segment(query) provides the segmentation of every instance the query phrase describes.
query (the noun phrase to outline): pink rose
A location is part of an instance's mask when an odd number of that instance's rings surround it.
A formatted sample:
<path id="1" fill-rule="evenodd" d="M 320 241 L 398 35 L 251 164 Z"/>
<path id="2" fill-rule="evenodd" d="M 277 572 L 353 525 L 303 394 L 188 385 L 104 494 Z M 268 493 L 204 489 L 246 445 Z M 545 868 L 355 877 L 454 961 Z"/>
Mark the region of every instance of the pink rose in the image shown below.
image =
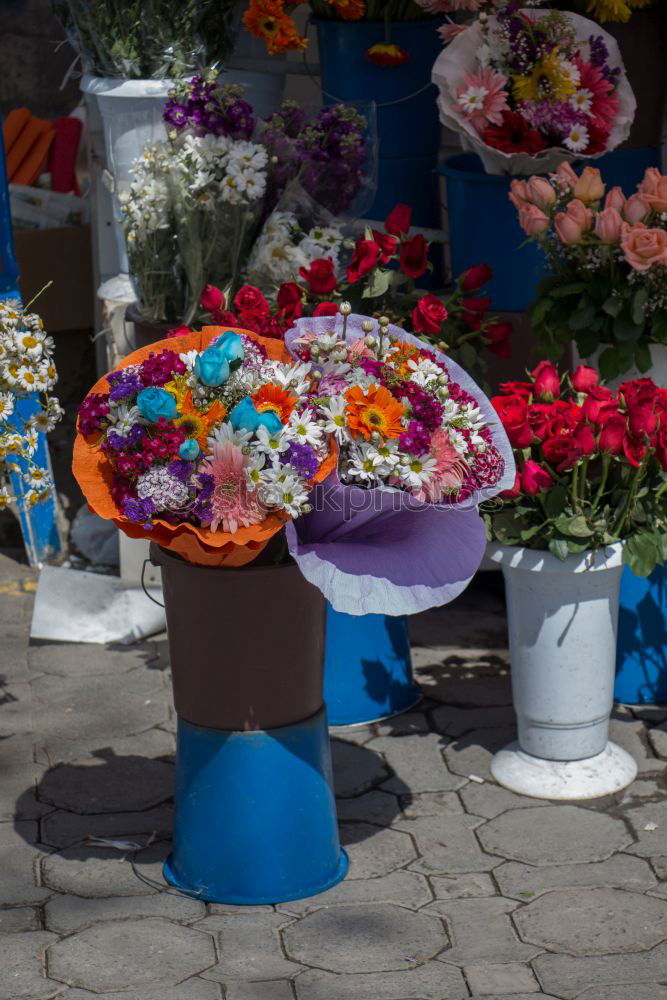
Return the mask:
<path id="1" fill-rule="evenodd" d="M 558 186 L 562 191 L 566 191 L 572 189 L 579 179 L 569 162 L 563 161 L 558 167 L 555 173 L 550 175 L 553 180 L 555 180 Z"/>
<path id="2" fill-rule="evenodd" d="M 653 211 L 658 212 L 663 212 L 667 211 L 667 176 L 660 176 L 655 180 L 655 185 L 651 191 L 643 192 L 643 197 Z"/>
<path id="3" fill-rule="evenodd" d="M 516 179 L 511 180 L 509 199 L 516 209 L 520 211 L 523 206 L 528 204 L 527 185 L 527 181 Z"/>
<path id="4" fill-rule="evenodd" d="M 596 214 L 594 226 L 594 233 L 604 244 L 610 244 L 618 242 L 623 224 L 623 220 L 615 207 L 609 207 Z"/>
<path id="5" fill-rule="evenodd" d="M 621 245 L 627 262 L 636 270 L 642 272 L 647 271 L 652 265 L 657 264 L 667 267 L 667 231 L 655 228 L 648 228 L 641 223 L 637 223 L 633 228 L 624 223 L 621 239 Z"/>
<path id="6" fill-rule="evenodd" d="M 650 167 L 646 169 L 644 177 L 642 181 L 638 186 L 638 192 L 643 194 L 654 195 L 660 183 L 664 178 L 660 171 L 654 167 Z"/>
<path id="7" fill-rule="evenodd" d="M 601 178 L 600 170 L 589 166 L 586 166 L 577 180 L 573 188 L 574 197 L 587 204 L 601 200 L 604 196 L 605 190 L 605 186 Z"/>
<path id="8" fill-rule="evenodd" d="M 619 186 L 615 186 L 606 195 L 604 206 L 606 208 L 614 208 L 621 214 L 626 201 L 625 195 Z"/>
<path id="9" fill-rule="evenodd" d="M 558 236 L 562 243 L 566 245 L 576 244 L 581 240 L 583 233 L 582 227 L 566 212 L 561 212 L 556 214 L 555 221 L 555 228 Z"/>
<path id="10" fill-rule="evenodd" d="M 644 195 L 640 194 L 633 194 L 625 203 L 622 214 L 625 221 L 631 225 L 635 225 L 640 222 L 643 222 L 651 209 Z"/>
<path id="11" fill-rule="evenodd" d="M 519 223 L 524 232 L 529 236 L 534 236 L 540 234 L 549 228 L 549 218 L 536 205 L 530 204 L 525 204 L 519 208 Z"/>
<path id="12" fill-rule="evenodd" d="M 553 187 L 546 178 L 536 176 L 532 176 L 526 184 L 527 200 L 542 209 L 545 209 L 553 205 L 556 199 L 556 193 Z"/>
<path id="13" fill-rule="evenodd" d="M 592 225 L 592 212 L 583 202 L 575 198 L 569 202 L 566 210 L 568 215 L 576 221 L 581 227 L 583 232 L 591 229 Z"/>
<path id="14" fill-rule="evenodd" d="M 553 485 L 553 479 L 549 472 L 534 461 L 529 459 L 525 463 L 520 475 L 520 483 L 522 491 L 529 496 L 534 496 L 543 491 L 551 489 Z"/>

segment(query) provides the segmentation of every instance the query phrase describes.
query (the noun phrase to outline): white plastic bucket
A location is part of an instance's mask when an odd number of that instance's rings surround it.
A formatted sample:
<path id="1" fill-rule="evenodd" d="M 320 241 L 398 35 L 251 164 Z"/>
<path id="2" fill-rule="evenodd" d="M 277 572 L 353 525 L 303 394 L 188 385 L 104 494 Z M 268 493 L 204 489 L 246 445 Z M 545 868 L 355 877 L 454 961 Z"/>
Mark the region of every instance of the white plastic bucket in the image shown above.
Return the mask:
<path id="1" fill-rule="evenodd" d="M 623 546 L 618 542 L 600 551 L 568 556 L 563 562 L 548 552 L 498 545 L 489 550 L 490 558 L 502 568 L 506 585 L 513 698 L 518 724 L 519 748 L 531 756 L 552 761 L 583 760 L 600 754 L 607 746 L 609 721 L 612 707 Z"/>

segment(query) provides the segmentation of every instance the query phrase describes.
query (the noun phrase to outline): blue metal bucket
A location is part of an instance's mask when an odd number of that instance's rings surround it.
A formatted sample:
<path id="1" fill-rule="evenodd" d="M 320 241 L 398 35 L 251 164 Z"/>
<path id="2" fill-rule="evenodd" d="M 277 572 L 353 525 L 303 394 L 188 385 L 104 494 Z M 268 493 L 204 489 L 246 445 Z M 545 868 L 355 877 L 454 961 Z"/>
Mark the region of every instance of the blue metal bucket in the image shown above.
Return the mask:
<path id="1" fill-rule="evenodd" d="M 538 282 L 547 274 L 547 263 L 539 247 L 533 243 L 524 244 L 527 238 L 519 226 L 517 211 L 509 199 L 511 177 L 487 174 L 479 157 L 473 154 L 458 154 L 447 159 L 440 169 L 446 180 L 452 271 L 455 276 L 477 264 L 486 263 L 493 269 L 493 278 L 485 288 L 484 294 L 491 296 L 493 308 L 500 311 L 522 311 L 536 298 Z"/>
<path id="2" fill-rule="evenodd" d="M 391 67 L 379 66 L 366 60 L 365 52 L 375 43 L 384 41 L 383 23 L 316 20 L 323 96 L 326 101 L 372 101 L 376 103 L 379 147 L 378 188 L 374 202 L 366 213 L 369 218 L 383 219 L 399 201 L 413 205 L 413 221 L 414 225 L 437 227 L 439 223 L 439 203 L 436 172 L 440 135 L 440 127 L 436 102 L 437 88 L 430 82 L 432 66 L 442 47 L 435 20 L 391 23 L 391 40 L 409 53 L 411 57 L 402 65 Z"/>
<path id="3" fill-rule="evenodd" d="M 401 713 L 415 705 L 422 697 L 422 690 L 413 680 L 407 618 L 378 615 L 353 616 L 338 612 L 328 605 L 324 683 L 324 697 L 330 724 L 343 726 L 373 722 Z"/>
<path id="4" fill-rule="evenodd" d="M 617 650 L 617 671 L 614 695 L 616 700 L 629 704 L 650 704 L 667 701 L 667 567 L 660 566 L 647 578 L 636 577 L 627 566 L 622 575 Z"/>
<path id="5" fill-rule="evenodd" d="M 246 905 L 273 904 L 308 897 L 326 890 L 343 879 L 348 869 L 347 855 L 340 848 L 332 780 L 330 748 L 325 708 L 314 716 L 299 723 L 275 729 L 232 732 L 194 726 L 179 718 L 178 726 L 173 850 L 162 869 L 168 883 L 204 901 Z"/>

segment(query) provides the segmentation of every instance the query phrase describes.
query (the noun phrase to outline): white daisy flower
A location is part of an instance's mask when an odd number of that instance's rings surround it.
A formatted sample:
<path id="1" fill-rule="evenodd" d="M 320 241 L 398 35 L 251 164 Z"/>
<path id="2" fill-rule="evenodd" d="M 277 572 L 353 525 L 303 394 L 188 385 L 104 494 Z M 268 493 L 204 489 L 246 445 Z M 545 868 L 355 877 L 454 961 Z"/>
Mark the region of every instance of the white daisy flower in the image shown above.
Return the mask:
<path id="1" fill-rule="evenodd" d="M 377 455 L 372 455 L 366 446 L 358 446 L 351 455 L 346 467 L 347 475 L 351 478 L 365 484 L 373 486 L 379 484 L 380 467 L 380 462 Z"/>
<path id="2" fill-rule="evenodd" d="M 588 131 L 585 127 L 578 125 L 573 125 L 567 136 L 565 136 L 563 141 L 565 146 L 573 152 L 581 152 L 586 149 L 589 143 L 589 135 Z"/>
<path id="3" fill-rule="evenodd" d="M 273 506 L 284 509 L 289 515 L 295 517 L 301 514 L 304 506 L 308 501 L 308 491 L 302 479 L 292 471 L 284 469 L 276 470 L 271 474 L 266 476 L 261 488 L 260 497 L 261 501 L 268 506 Z"/>
<path id="4" fill-rule="evenodd" d="M 250 442 L 253 436 L 253 432 L 240 429 L 235 431 L 230 422 L 223 422 L 214 428 L 207 438 L 207 443 L 209 447 L 209 452 L 212 452 L 213 445 L 217 443 L 223 443 L 227 441 L 242 448 Z"/>
<path id="5" fill-rule="evenodd" d="M 0 422 L 5 421 L 11 416 L 14 411 L 14 396 L 10 393 L 0 393 Z"/>
<path id="6" fill-rule="evenodd" d="M 124 403 L 112 409 L 111 409 L 108 416 L 108 420 L 113 423 L 113 430 L 118 434 L 122 436 L 126 436 L 134 425 L 142 421 L 141 414 L 137 406 L 129 406 Z"/>
<path id="7" fill-rule="evenodd" d="M 18 368 L 17 375 L 17 381 L 20 386 L 27 391 L 38 391 L 42 380 L 39 375 L 30 367 L 23 365 Z"/>
<path id="8" fill-rule="evenodd" d="M 482 86 L 470 86 L 460 93 L 457 98 L 457 102 L 466 114 L 470 114 L 481 111 L 483 107 L 485 99 L 489 92 L 487 88 Z"/>
<path id="9" fill-rule="evenodd" d="M 307 444 L 316 449 L 321 443 L 322 439 L 322 429 L 318 424 L 311 411 L 307 410 L 300 414 L 295 411 L 290 415 L 288 426 L 294 439 L 301 444 Z"/>
<path id="10" fill-rule="evenodd" d="M 261 425 L 256 432 L 255 448 L 259 453 L 267 456 L 272 461 L 277 461 L 280 454 L 287 450 L 291 442 L 290 437 L 285 428 L 271 435 L 265 426 Z"/>
<path id="11" fill-rule="evenodd" d="M 570 105 L 579 111 L 585 112 L 589 112 L 591 108 L 593 99 L 593 92 L 585 88 L 579 88 L 569 99 Z"/>
<path id="12" fill-rule="evenodd" d="M 9 504 L 14 503 L 16 499 L 11 493 L 8 487 L 4 486 L 0 488 L 0 510 L 6 508 Z"/>
<path id="13" fill-rule="evenodd" d="M 262 472 L 266 463 L 266 458 L 265 454 L 251 455 L 251 462 L 245 469 L 248 489 L 254 491 L 263 481 Z"/>
<path id="14" fill-rule="evenodd" d="M 38 467 L 33 467 L 26 472 L 23 477 L 24 480 L 29 486 L 38 490 L 42 490 L 48 486 L 50 481 L 46 470 Z"/>
<path id="15" fill-rule="evenodd" d="M 283 364 L 276 365 L 274 372 L 274 380 L 283 388 L 293 388 L 297 395 L 301 395 L 305 392 L 309 385 L 309 381 L 307 377 L 310 373 L 312 369 L 312 364 L 303 362 L 294 366 Z"/>
<path id="16" fill-rule="evenodd" d="M 396 473 L 400 478 L 403 483 L 411 489 L 419 491 L 424 484 L 429 482 L 433 475 L 437 466 L 437 460 L 430 455 L 422 456 L 411 456 L 406 463 L 398 466 Z"/>
<path id="17" fill-rule="evenodd" d="M 346 421 L 345 410 L 346 412 L 346 403 L 344 399 L 339 397 L 331 397 L 329 401 L 328 405 L 319 405 L 318 412 L 324 419 L 323 429 L 326 434 L 332 434 L 336 440 L 340 445 L 347 438 Z"/>

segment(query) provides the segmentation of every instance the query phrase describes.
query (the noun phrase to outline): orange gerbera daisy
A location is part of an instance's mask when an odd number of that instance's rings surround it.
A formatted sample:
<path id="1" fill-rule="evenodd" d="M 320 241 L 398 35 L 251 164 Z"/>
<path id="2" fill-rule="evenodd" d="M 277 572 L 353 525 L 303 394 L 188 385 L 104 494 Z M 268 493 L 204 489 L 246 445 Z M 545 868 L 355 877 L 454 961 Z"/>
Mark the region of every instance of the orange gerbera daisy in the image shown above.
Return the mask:
<path id="1" fill-rule="evenodd" d="M 410 373 L 411 369 L 407 366 L 410 360 L 417 361 L 423 354 L 418 348 L 407 342 L 397 342 L 398 351 L 392 355 L 392 366 L 397 370 L 399 374 L 404 376 Z"/>
<path id="2" fill-rule="evenodd" d="M 252 397 L 256 409 L 259 413 L 270 411 L 275 413 L 283 423 L 287 421 L 292 412 L 297 401 L 296 397 L 280 386 L 273 384 L 269 384 L 261 387 Z"/>
<path id="3" fill-rule="evenodd" d="M 383 43 L 376 43 L 367 49 L 365 55 L 367 60 L 381 66 L 387 67 L 391 67 L 403 64 L 410 58 L 410 54 L 404 49 L 393 43 L 385 42 Z"/>
<path id="4" fill-rule="evenodd" d="M 175 425 L 185 432 L 187 438 L 196 440 L 203 452 L 207 452 L 207 438 L 215 425 L 223 420 L 226 414 L 226 407 L 220 402 L 216 400 L 206 410 L 195 407 L 193 401 L 191 391 L 187 391 L 179 408 L 180 415 L 175 421 Z"/>
<path id="5" fill-rule="evenodd" d="M 374 431 L 380 433 L 384 439 L 398 437 L 405 429 L 400 420 L 406 410 L 384 386 L 371 385 L 366 392 L 360 387 L 352 387 L 346 394 L 347 405 L 346 410 L 347 423 L 351 433 L 355 436 L 361 435 L 369 440 Z"/>
<path id="6" fill-rule="evenodd" d="M 275 54 L 291 50 L 304 50 L 308 41 L 297 30 L 294 22 L 285 12 L 282 0 L 252 0 L 243 17 L 243 24 L 249 32 L 259 38 L 263 39 L 270 54 Z"/>
<path id="7" fill-rule="evenodd" d="M 328 0 L 343 20 L 356 20 L 360 19 L 364 16 L 366 9 L 366 5 L 364 0 Z"/>

